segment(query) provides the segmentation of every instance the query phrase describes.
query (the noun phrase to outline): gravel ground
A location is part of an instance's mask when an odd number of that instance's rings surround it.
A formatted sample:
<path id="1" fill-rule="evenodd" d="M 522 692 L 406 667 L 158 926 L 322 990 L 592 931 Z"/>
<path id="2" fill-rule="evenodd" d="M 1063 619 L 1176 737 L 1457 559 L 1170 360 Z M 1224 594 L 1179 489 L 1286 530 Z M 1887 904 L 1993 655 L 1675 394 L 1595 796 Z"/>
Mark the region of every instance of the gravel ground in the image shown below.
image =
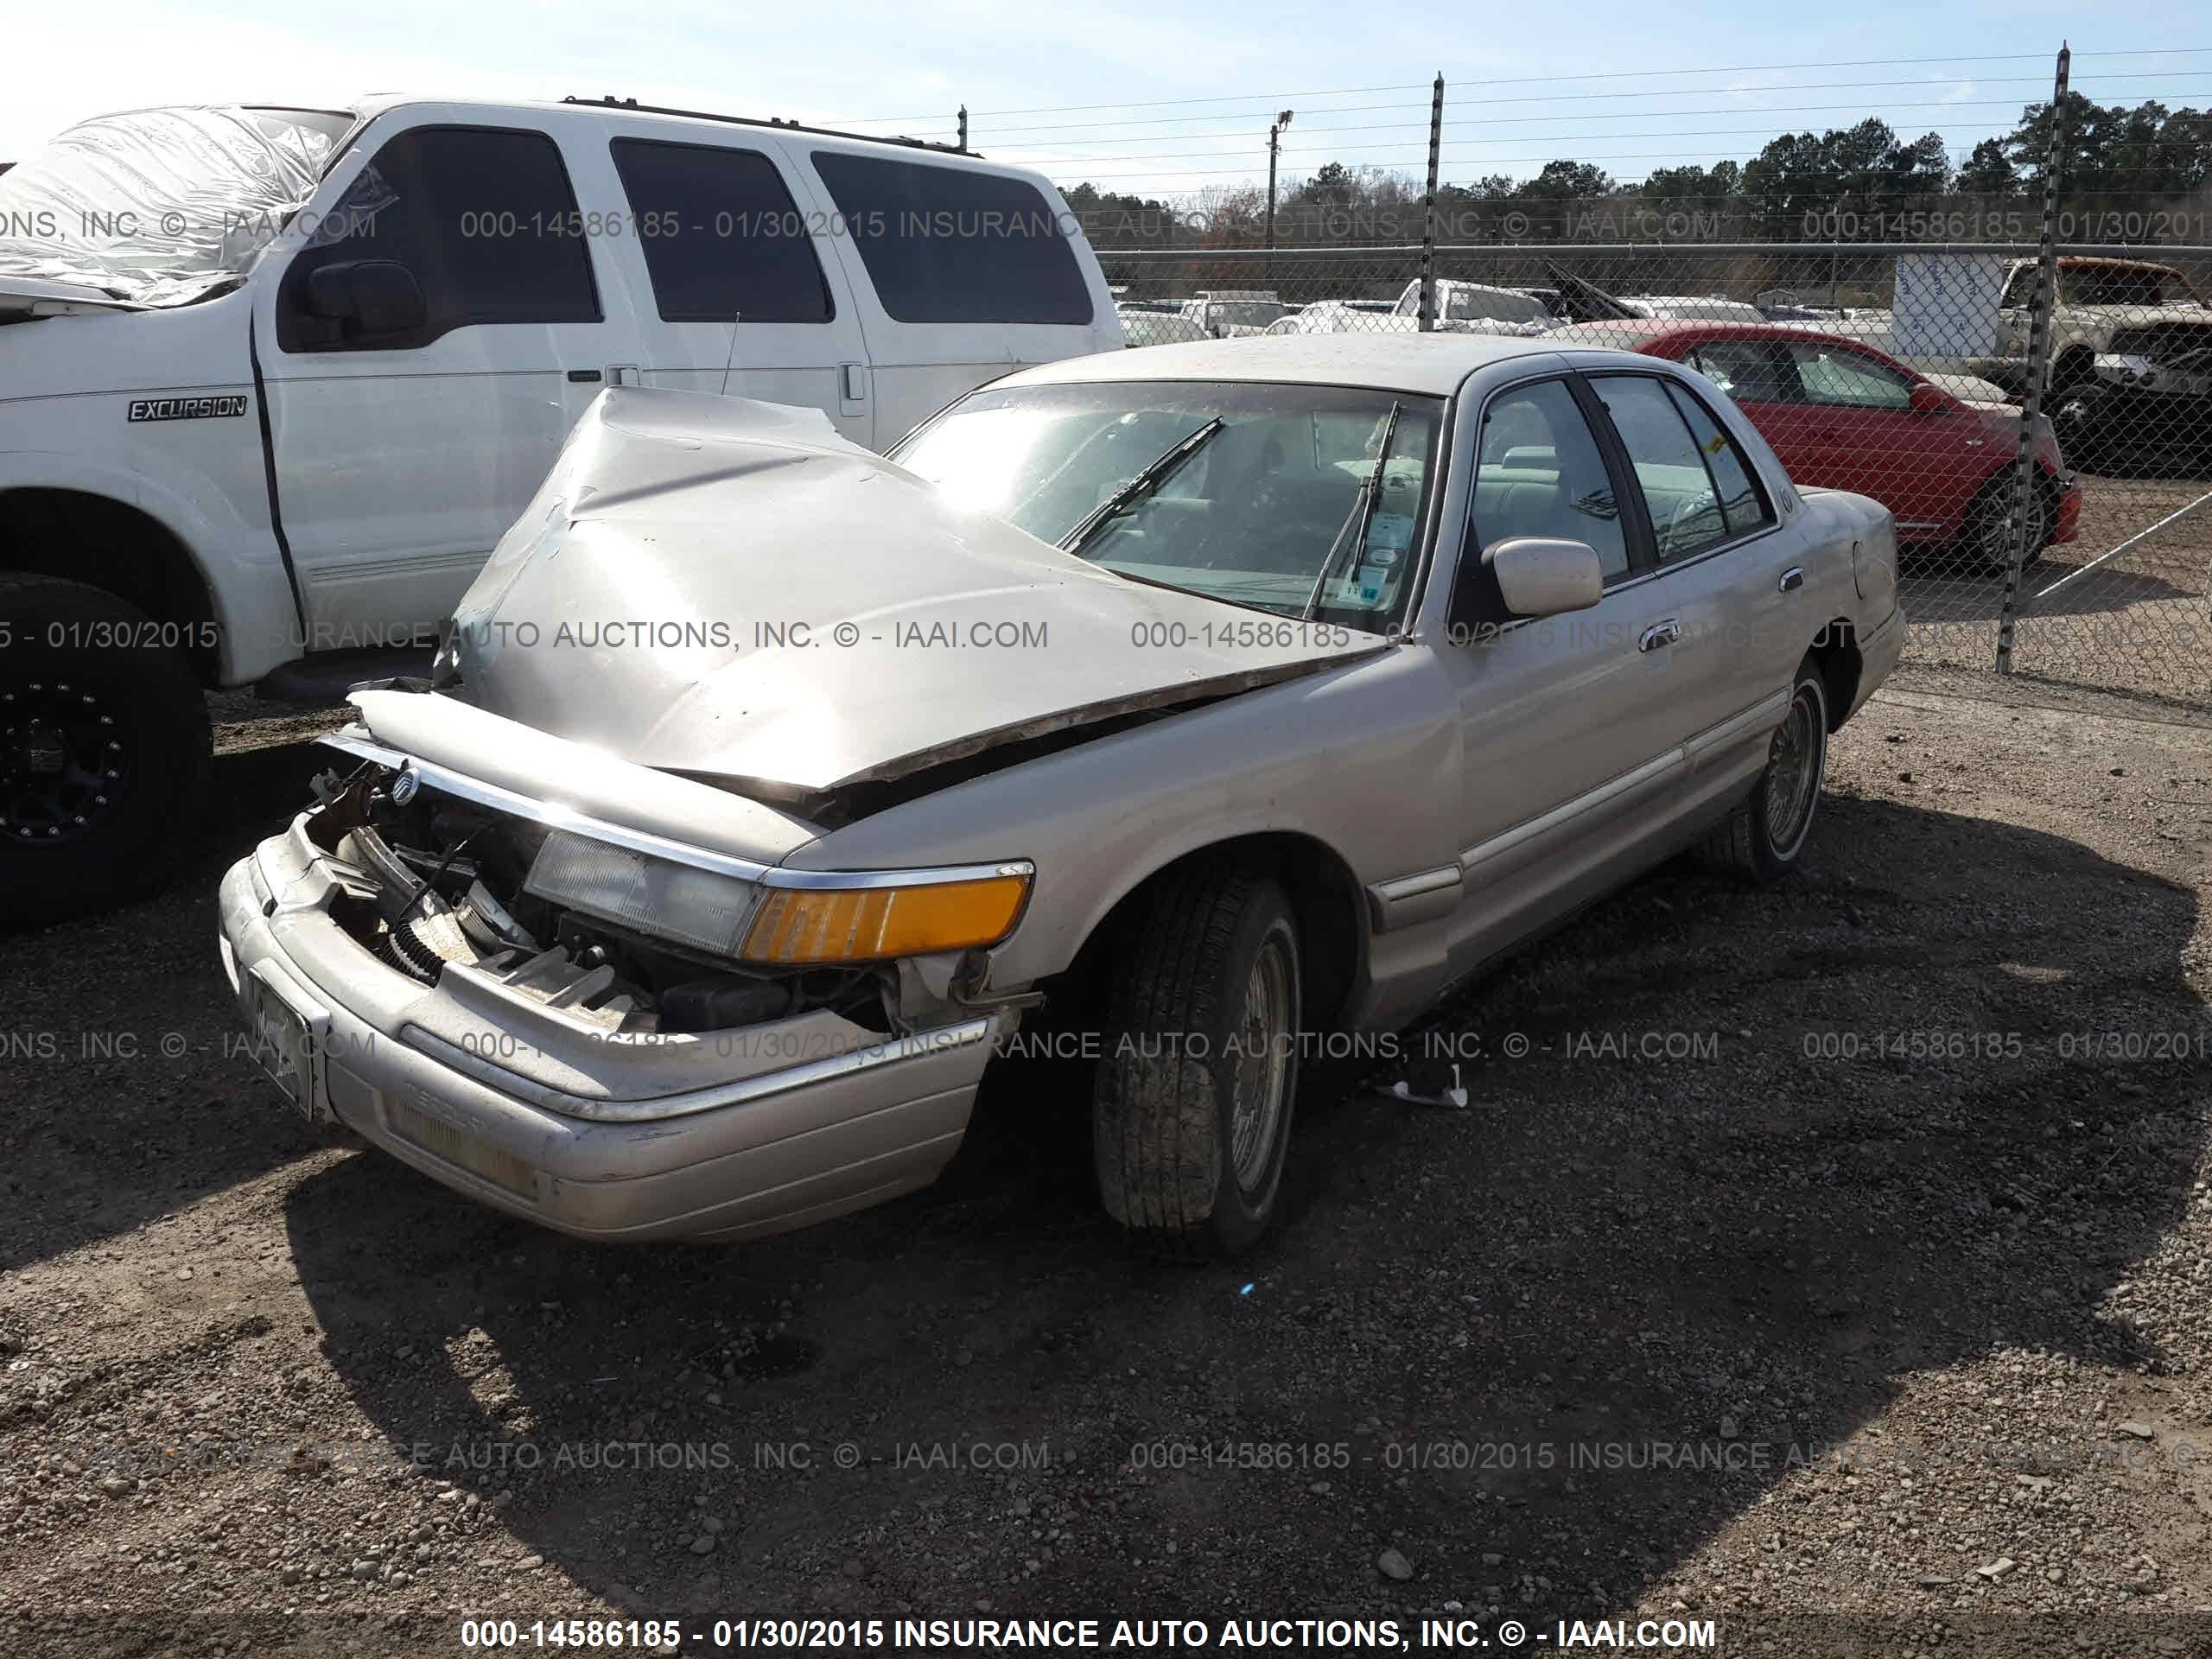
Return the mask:
<path id="1" fill-rule="evenodd" d="M 2016 626 L 2015 671 L 2051 682 L 2082 684 L 2201 709 L 2212 704 L 2212 502 L 2102 563 L 2092 562 L 2199 499 L 2212 483 L 2183 479 L 2083 477 L 2082 505 L 2075 540 L 2056 547 L 2024 574 Z M 1907 652 L 1913 662 L 1986 670 L 1995 661 L 2002 595 L 2001 579 L 1955 574 L 1955 561 L 1939 552 L 1907 552 L 1904 592 L 1913 626 Z"/>
<path id="2" fill-rule="evenodd" d="M 1131 1258 L 1091 1202 L 1065 1080 L 1034 1071 L 996 1077 L 963 1159 L 936 1189 L 843 1223 L 749 1247 L 594 1249 L 480 1210 L 379 1155 L 320 1143 L 292 1122 L 244 1057 L 213 947 L 215 876 L 300 798 L 315 714 L 226 728 L 220 823 L 199 868 L 165 899 L 12 943 L 0 1054 L 0 1654 L 457 1654 L 465 1616 L 677 1620 L 703 1651 L 721 1616 L 1103 1618 L 1259 1618 L 1389 1620 L 1417 1648 L 1424 1618 L 1497 1624 L 1649 1616 L 1714 1620 L 1722 1653 L 2212 1653 L 2212 1428 L 2206 886 L 2212 729 L 2082 692 L 2052 708 L 1991 699 L 1989 679 L 1904 676 L 1839 737 L 1807 874 L 1763 891 L 1670 868 L 1598 908 L 1433 1017 L 1477 1102 L 1465 1113 L 1386 1103 L 1376 1081 L 1448 1082 L 1443 1060 L 1310 1074 L 1278 1232 L 1236 1266 L 1167 1269 Z"/>

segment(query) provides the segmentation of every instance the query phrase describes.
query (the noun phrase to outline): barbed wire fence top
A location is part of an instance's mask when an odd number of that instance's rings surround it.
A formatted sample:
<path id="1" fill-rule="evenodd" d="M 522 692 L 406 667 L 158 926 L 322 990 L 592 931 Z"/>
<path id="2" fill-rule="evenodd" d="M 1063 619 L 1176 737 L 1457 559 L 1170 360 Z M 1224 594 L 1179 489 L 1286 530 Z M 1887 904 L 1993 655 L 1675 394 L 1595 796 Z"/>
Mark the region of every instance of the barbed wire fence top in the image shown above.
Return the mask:
<path id="1" fill-rule="evenodd" d="M 1433 80 L 1129 105 L 961 112 L 961 138 L 1052 175 L 1103 261 L 1131 349 L 1192 337 L 1357 332 L 1489 332 L 1618 347 L 1687 363 L 1735 400 L 1802 486 L 1850 489 L 1884 501 L 1897 522 L 1910 658 L 2212 707 L 2212 48 L 2025 49 L 1979 56 L 1592 73 L 1524 82 Z"/>

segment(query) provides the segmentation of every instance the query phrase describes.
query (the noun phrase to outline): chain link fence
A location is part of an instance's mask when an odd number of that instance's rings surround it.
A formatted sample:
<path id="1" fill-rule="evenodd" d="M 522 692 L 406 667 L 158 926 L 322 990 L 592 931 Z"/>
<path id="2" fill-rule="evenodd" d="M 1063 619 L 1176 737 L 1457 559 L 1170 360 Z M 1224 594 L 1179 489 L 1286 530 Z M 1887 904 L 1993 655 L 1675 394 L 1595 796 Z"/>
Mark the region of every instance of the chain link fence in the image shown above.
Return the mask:
<path id="1" fill-rule="evenodd" d="M 1883 500 L 1897 520 L 1913 658 L 2115 690 L 2151 698 L 2212 706 L 2212 246 L 2057 244 L 2050 247 L 2051 295 L 2038 302 L 2043 248 L 2035 241 L 1980 244 L 1750 242 L 1667 245 L 1508 243 L 1320 248 L 1120 250 L 1104 256 L 1132 346 L 1207 335 L 1418 332 L 1510 334 L 1629 349 L 1688 363 L 1736 399 L 1802 486 L 1848 489 Z"/>

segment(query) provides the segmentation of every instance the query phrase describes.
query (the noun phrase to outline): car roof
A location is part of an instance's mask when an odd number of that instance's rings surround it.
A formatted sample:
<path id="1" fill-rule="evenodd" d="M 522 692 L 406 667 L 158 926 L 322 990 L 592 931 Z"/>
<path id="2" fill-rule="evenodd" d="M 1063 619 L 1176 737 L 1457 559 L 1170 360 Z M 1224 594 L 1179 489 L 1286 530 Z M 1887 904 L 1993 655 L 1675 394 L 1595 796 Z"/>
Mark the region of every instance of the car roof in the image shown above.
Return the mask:
<path id="1" fill-rule="evenodd" d="M 1604 320 L 1572 325 L 1545 337 L 1562 344 L 1584 344 L 1649 353 L 1653 346 L 1687 347 L 1703 342 L 1734 340 L 1772 340 L 1836 346 L 1870 356 L 1916 378 L 1923 378 L 1917 370 L 1864 339 L 1827 332 L 1808 322 L 1653 319 L 1649 320 Z"/>
<path id="2" fill-rule="evenodd" d="M 1018 372 L 993 384 L 998 387 L 1083 382 L 1186 379 L 1342 385 L 1448 397 L 1474 372 L 1504 359 L 1554 355 L 1558 348 L 1542 337 L 1524 338 L 1453 334 L 1348 334 L 1249 337 L 1149 347 L 1136 363 L 1122 352 L 1071 358 Z"/>

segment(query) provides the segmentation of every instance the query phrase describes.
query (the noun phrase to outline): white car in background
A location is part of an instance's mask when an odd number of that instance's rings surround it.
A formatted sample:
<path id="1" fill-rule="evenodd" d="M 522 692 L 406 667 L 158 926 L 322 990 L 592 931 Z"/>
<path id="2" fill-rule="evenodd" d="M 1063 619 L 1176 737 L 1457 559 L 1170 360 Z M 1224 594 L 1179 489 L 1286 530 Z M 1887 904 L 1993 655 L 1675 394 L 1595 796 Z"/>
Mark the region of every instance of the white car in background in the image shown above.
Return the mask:
<path id="1" fill-rule="evenodd" d="M 1270 325 L 1264 332 L 1268 335 L 1402 332 L 1389 302 L 1330 300 L 1313 302 Z"/>
<path id="2" fill-rule="evenodd" d="M 1522 290 L 1457 279 L 1435 278 L 1432 315 L 1438 332 L 1466 332 L 1522 335 L 1544 333 L 1561 321 L 1541 299 Z M 1396 302 L 1392 315 L 1407 325 L 1417 326 L 1420 315 L 1421 283 L 1417 279 L 1408 283 Z"/>
<path id="3" fill-rule="evenodd" d="M 1769 321 L 1767 316 L 1751 302 L 1731 300 L 1720 296 L 1679 296 L 1644 295 L 1623 297 L 1621 302 L 1639 316 L 1654 319 L 1756 324 Z"/>
<path id="4" fill-rule="evenodd" d="M 1206 337 L 1224 339 L 1261 334 L 1287 315 L 1287 309 L 1274 290 L 1201 290 L 1183 304 L 1181 315 L 1197 325 Z"/>
<path id="5" fill-rule="evenodd" d="M 1192 342 L 1208 338 L 1198 324 L 1178 312 L 1138 305 L 1124 305 L 1118 308 L 1125 346 L 1129 348 Z"/>

